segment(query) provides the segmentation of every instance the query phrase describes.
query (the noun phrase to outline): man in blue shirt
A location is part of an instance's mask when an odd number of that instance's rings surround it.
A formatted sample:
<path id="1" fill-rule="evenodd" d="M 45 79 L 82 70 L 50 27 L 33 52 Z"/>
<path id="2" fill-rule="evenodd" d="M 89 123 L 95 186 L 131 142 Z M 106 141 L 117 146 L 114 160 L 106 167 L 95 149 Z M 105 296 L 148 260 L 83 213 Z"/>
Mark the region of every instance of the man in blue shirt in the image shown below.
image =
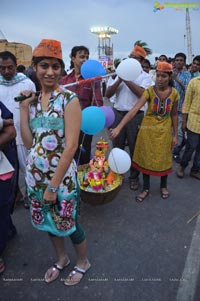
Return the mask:
<path id="1" fill-rule="evenodd" d="M 177 53 L 174 58 L 174 67 L 173 74 L 174 86 L 177 90 L 179 93 L 180 97 L 178 103 L 178 144 L 176 148 L 175 148 L 173 152 L 173 156 L 174 160 L 178 163 L 180 163 L 180 153 L 185 144 L 185 141 L 182 130 L 182 105 L 184 100 L 185 94 L 186 89 L 191 78 L 191 75 L 189 71 L 186 71 L 182 68 L 185 66 L 186 62 L 186 55 L 183 53 Z"/>

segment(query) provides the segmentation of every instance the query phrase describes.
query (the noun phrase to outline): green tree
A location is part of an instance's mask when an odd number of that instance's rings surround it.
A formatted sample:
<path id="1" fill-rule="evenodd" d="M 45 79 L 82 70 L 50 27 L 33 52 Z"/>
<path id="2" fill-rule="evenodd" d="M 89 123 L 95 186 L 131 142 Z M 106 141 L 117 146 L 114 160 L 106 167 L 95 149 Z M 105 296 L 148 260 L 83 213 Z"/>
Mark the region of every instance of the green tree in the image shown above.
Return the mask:
<path id="1" fill-rule="evenodd" d="M 149 48 L 147 43 L 140 40 L 139 40 L 135 42 L 134 46 L 138 45 L 139 46 L 140 46 L 146 51 L 147 55 L 151 55 L 152 54 L 152 50 Z"/>
<path id="2" fill-rule="evenodd" d="M 119 64 L 120 64 L 121 60 L 120 58 L 115 58 L 114 61 L 114 65 L 116 69 Z"/>

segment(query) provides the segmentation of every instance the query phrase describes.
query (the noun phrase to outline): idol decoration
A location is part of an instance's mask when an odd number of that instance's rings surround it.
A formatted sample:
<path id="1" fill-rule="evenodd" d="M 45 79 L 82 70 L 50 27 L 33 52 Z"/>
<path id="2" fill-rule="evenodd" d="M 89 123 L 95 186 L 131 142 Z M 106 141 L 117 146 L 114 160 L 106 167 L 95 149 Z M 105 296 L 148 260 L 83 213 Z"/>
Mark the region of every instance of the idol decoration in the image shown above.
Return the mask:
<path id="1" fill-rule="evenodd" d="M 85 191 L 92 192 L 100 193 L 109 191 L 115 189 L 120 184 L 121 178 L 118 174 L 112 171 L 109 166 L 108 161 L 106 158 L 106 154 L 109 146 L 107 142 L 102 138 L 96 143 L 96 149 L 95 153 L 93 157 L 88 164 L 80 166 L 78 173 L 78 177 L 81 189 Z"/>

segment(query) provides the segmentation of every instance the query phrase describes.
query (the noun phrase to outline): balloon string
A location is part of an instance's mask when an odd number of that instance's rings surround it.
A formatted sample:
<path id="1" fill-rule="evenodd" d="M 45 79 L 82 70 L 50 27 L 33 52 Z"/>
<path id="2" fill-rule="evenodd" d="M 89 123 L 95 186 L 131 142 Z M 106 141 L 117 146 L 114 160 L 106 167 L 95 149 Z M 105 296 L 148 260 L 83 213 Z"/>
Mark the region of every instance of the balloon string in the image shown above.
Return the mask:
<path id="1" fill-rule="evenodd" d="M 114 164 L 118 174 L 119 174 L 119 172 L 115 158 L 113 154 L 113 152 L 111 152 L 111 153 L 113 160 Z"/>
<path id="2" fill-rule="evenodd" d="M 110 152 L 113 159 L 114 164 L 118 174 L 119 172 L 118 167 L 112 151 L 113 147 L 112 142 L 111 143 L 111 147 L 109 142 L 108 144 L 109 148 L 108 146 L 109 152 L 109 154 Z M 106 137 L 106 141 L 109 141 L 110 140 L 109 136 L 108 132 L 109 134 L 109 129 L 105 128 L 104 129 Z"/>
<path id="3" fill-rule="evenodd" d="M 92 97 L 91 106 L 95 106 L 96 104 L 97 107 L 101 107 L 100 106 L 96 97 L 96 92 L 95 94 L 96 88 L 95 90 L 95 85 L 92 81 L 91 83 L 92 93 Z"/>
<path id="4" fill-rule="evenodd" d="M 95 97 L 95 86 L 93 82 L 91 82 L 92 94 L 92 99 L 91 106 L 95 105 L 94 104 L 95 101 L 96 105 L 98 105 Z"/>
<path id="5" fill-rule="evenodd" d="M 88 83 L 89 83 L 93 84 L 91 85 L 93 94 L 92 103 L 91 101 L 91 106 L 93 106 L 94 102 L 95 102 L 98 107 L 97 99 L 96 101 L 95 94 L 95 85 L 93 83 L 94 81 L 101 80 L 104 78 L 114 75 L 115 75 L 115 73 L 111 73 L 103 76 L 99 76 L 92 78 L 87 79 L 78 81 L 70 84 L 63 85 L 63 87 L 67 87 L 75 85 L 80 85 Z M 79 163 L 83 147 L 83 145 L 85 137 L 85 132 L 84 134 L 81 143 L 79 152 L 77 161 L 77 165 L 78 167 Z M 108 140 L 109 140 L 108 134 L 106 133 Z"/>
<path id="6" fill-rule="evenodd" d="M 80 149 L 79 152 L 77 162 L 77 166 L 79 166 L 79 163 L 82 151 L 83 147 L 83 145 L 85 137 L 85 133 L 83 133 L 83 135 L 81 143 L 79 149 Z"/>

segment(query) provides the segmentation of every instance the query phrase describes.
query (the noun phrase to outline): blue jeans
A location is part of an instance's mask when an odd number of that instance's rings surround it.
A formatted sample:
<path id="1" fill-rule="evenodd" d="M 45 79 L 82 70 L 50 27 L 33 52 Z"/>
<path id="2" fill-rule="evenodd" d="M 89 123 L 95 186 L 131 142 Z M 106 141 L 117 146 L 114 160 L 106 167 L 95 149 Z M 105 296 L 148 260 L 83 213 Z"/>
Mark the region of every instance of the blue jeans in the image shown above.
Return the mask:
<path id="1" fill-rule="evenodd" d="M 189 163 L 189 162 L 191 159 L 194 151 L 196 151 L 195 154 L 193 162 L 193 167 L 192 165 L 191 171 L 196 172 L 200 171 L 200 134 L 195 133 L 189 130 L 187 132 L 187 137 L 185 150 L 182 157 L 180 165 L 184 168 L 186 168 Z"/>
<path id="2" fill-rule="evenodd" d="M 175 147 L 173 151 L 173 155 L 178 156 L 179 156 L 181 151 L 185 145 L 186 140 L 185 140 L 182 129 L 182 115 L 179 111 L 178 116 L 178 143 L 176 147 Z"/>

